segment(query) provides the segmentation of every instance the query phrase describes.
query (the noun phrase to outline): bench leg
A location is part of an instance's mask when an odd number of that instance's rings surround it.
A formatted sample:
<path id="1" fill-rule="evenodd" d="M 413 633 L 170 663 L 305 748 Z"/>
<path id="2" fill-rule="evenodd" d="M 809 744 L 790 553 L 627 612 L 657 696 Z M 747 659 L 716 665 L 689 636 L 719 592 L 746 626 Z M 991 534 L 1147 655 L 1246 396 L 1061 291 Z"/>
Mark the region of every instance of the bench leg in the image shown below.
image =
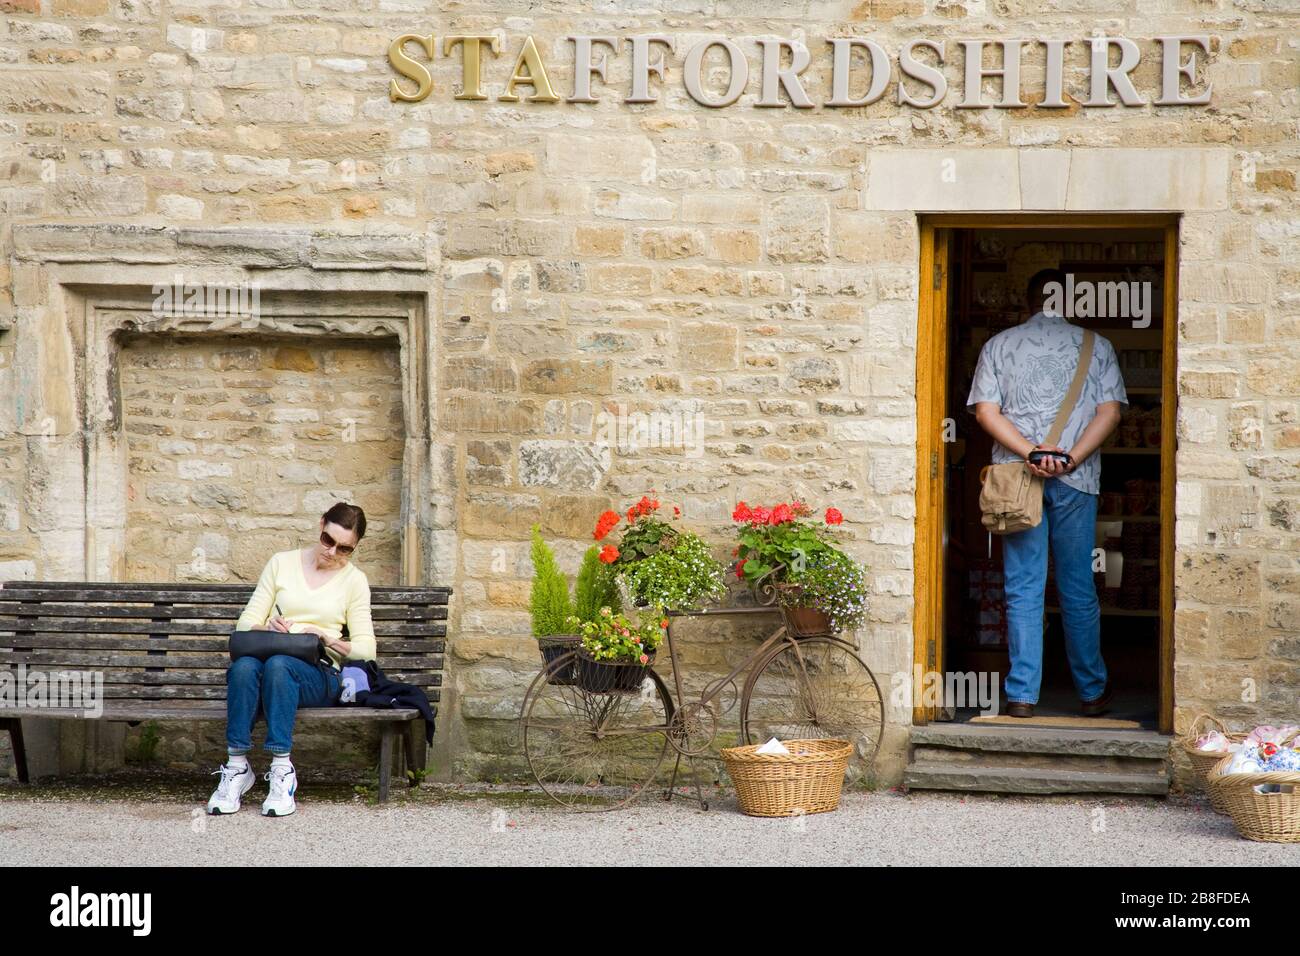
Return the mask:
<path id="1" fill-rule="evenodd" d="M 386 803 L 389 796 L 391 777 L 393 766 L 393 754 L 395 742 L 395 733 L 391 722 L 384 722 L 381 733 L 381 747 L 379 773 L 379 793 L 378 798 L 380 803 Z"/>
<path id="2" fill-rule="evenodd" d="M 21 724 L 21 718 L 7 718 L 0 722 L 0 726 L 8 730 L 10 737 L 12 750 L 19 782 L 23 784 L 30 783 Z"/>
<path id="3" fill-rule="evenodd" d="M 404 724 L 403 733 L 403 740 L 405 764 L 405 769 L 408 775 L 408 787 L 418 787 L 419 780 L 416 771 L 417 767 L 414 734 L 415 721 L 409 721 Z"/>

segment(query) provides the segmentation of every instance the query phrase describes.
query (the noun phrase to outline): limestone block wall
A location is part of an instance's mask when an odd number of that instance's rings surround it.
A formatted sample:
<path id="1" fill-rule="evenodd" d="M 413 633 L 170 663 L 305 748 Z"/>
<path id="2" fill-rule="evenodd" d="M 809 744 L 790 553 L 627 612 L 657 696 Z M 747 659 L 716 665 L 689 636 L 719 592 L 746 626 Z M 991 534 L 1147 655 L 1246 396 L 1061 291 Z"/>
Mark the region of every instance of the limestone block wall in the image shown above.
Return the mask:
<path id="1" fill-rule="evenodd" d="M 277 342 L 254 344 L 237 340 L 135 336 L 126 342 L 118 360 L 128 448 L 126 567 L 128 580 L 255 583 L 269 555 L 313 542 L 319 515 L 338 500 L 362 503 L 367 515 L 367 534 L 355 560 L 376 585 L 398 582 L 400 481 L 402 458 L 401 382 L 395 349 L 368 345 Z"/>
<path id="2" fill-rule="evenodd" d="M 734 501 L 801 497 L 841 508 L 854 551 L 871 566 L 872 618 L 859 637 L 881 680 L 909 671 L 912 655 L 918 210 L 1181 210 L 1176 697 L 1180 724 L 1203 707 L 1244 722 L 1294 711 L 1299 688 L 1300 490 L 1300 222 L 1296 194 L 1299 7 L 1275 0 L 1041 0 L 927 0 L 548 4 L 544 12 L 514 2 L 162 5 L 146 0 L 4 0 L 0 33 L 0 385 L 0 578 L 77 574 L 76 546 L 49 491 L 75 470 L 79 418 L 39 384 L 72 368 L 54 263 L 83 260 L 165 275 L 182 258 L 193 274 L 308 283 L 335 272 L 427 294 L 432 455 L 428 507 L 420 514 L 426 577 L 455 587 L 449 681 L 434 759 L 437 773 L 462 777 L 513 771 L 510 719 L 535 655 L 527 634 L 527 526 L 539 521 L 574 571 L 595 514 L 655 488 L 724 550 Z M 704 34 L 731 36 L 757 65 L 759 37 L 803 38 L 815 55 L 803 81 L 821 103 L 830 85 L 825 36 L 868 34 L 891 51 L 921 35 L 948 44 L 944 75 L 960 83 L 959 38 L 1133 36 L 1145 51 L 1133 80 L 1150 97 L 1161 81 L 1150 38 L 1165 32 L 1211 35 L 1200 69 L 1215 88 L 1210 107 L 1083 108 L 1087 43 L 1070 48 L 1065 79 L 1070 108 L 993 110 L 899 107 L 896 63 L 887 96 L 864 109 L 757 109 L 758 68 L 736 106 L 709 110 L 684 94 L 678 54 L 654 104 L 624 104 L 630 57 L 614 56 L 597 104 L 507 102 L 499 98 L 517 45 L 532 34 L 561 95 L 572 89 L 570 33 L 672 33 L 684 49 Z M 390 102 L 387 45 L 402 32 L 467 33 L 500 30 L 506 52 L 485 64 L 485 101 L 458 101 L 459 59 L 435 57 L 433 96 L 417 105 Z M 618 441 L 618 424 L 653 411 L 700 424 L 699 449 Z M 906 711 L 896 707 L 882 763 L 887 779 L 901 768 Z M 1026 51 L 1023 81 L 1029 103 L 1042 101 L 1042 48 Z M 40 442 L 47 417 L 70 452 L 56 469 Z"/>

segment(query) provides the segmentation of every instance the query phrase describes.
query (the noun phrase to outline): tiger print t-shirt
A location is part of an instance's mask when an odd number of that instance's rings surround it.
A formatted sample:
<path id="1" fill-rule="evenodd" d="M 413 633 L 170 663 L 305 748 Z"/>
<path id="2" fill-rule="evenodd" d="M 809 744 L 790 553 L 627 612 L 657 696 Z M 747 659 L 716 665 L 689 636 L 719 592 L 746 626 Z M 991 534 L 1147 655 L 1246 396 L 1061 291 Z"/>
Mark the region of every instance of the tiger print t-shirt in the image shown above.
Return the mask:
<path id="1" fill-rule="evenodd" d="M 1023 323 L 991 337 L 981 350 L 967 403 L 968 411 L 980 402 L 994 402 L 1025 438 L 1037 444 L 1045 440 L 1075 373 L 1084 330 L 1051 313 L 1039 312 Z M 1096 334 L 1089 368 L 1078 401 L 1070 414 L 1058 445 L 1068 451 L 1093 419 L 1099 404 L 1115 400 L 1127 406 L 1127 396 L 1114 348 L 1106 338 Z M 1059 480 L 1085 493 L 1100 493 L 1100 455 L 1095 452 Z M 1021 458 L 995 441 L 992 453 L 993 463 L 1015 462 Z"/>

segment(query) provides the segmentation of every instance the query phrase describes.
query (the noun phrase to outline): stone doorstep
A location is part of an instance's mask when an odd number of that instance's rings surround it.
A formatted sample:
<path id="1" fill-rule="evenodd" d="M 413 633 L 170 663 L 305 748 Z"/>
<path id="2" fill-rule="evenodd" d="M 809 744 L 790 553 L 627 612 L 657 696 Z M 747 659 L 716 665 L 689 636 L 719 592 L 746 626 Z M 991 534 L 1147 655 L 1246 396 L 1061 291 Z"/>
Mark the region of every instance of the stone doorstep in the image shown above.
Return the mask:
<path id="1" fill-rule="evenodd" d="M 911 759 L 904 773 L 904 788 L 1036 794 L 1061 793 L 1089 793 L 1168 794 L 1169 784 L 1169 760 L 1171 737 L 1147 731 L 1016 728 L 989 725 L 934 724 L 910 729 Z"/>
<path id="2" fill-rule="evenodd" d="M 1150 758 L 1119 756 L 1098 756 L 1085 754 L 996 751 L 948 747 L 935 747 L 913 744 L 909 766 L 946 767 L 957 770 L 968 769 L 973 767 L 998 768 L 1010 771 L 1014 769 L 1067 770 L 1113 773 L 1164 773 L 1168 762 L 1162 758 Z"/>
<path id="3" fill-rule="evenodd" d="M 982 751 L 1142 758 L 1156 760 L 1169 760 L 1173 737 L 1150 731 L 1124 730 L 1085 730 L 1042 728 L 1019 728 L 996 725 L 974 725 L 966 723 L 936 723 L 910 728 L 909 737 L 910 744 L 934 747 L 947 747 Z"/>
<path id="4" fill-rule="evenodd" d="M 919 763 L 911 765 L 905 770 L 903 784 L 905 789 L 927 789 L 1028 794 L 1091 793 L 1168 795 L 1169 782 L 1166 774 L 1103 772 L 1026 768 L 978 767 L 954 768 L 952 764 L 932 765 Z"/>

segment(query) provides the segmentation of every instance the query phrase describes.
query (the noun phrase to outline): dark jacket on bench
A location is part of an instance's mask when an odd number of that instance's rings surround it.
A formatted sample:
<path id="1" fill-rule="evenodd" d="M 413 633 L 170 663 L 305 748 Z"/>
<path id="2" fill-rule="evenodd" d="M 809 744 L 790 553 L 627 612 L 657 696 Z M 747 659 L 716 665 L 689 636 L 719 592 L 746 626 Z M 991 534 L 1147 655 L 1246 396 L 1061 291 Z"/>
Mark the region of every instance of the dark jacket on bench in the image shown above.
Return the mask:
<path id="1" fill-rule="evenodd" d="M 374 661 L 347 660 L 344 664 L 345 669 L 355 667 L 365 670 L 370 690 L 358 691 L 351 702 L 340 701 L 341 706 L 366 706 L 376 708 L 414 708 L 420 712 L 426 724 L 426 742 L 432 744 L 435 721 L 430 702 L 424 690 L 414 685 L 390 680 Z"/>

